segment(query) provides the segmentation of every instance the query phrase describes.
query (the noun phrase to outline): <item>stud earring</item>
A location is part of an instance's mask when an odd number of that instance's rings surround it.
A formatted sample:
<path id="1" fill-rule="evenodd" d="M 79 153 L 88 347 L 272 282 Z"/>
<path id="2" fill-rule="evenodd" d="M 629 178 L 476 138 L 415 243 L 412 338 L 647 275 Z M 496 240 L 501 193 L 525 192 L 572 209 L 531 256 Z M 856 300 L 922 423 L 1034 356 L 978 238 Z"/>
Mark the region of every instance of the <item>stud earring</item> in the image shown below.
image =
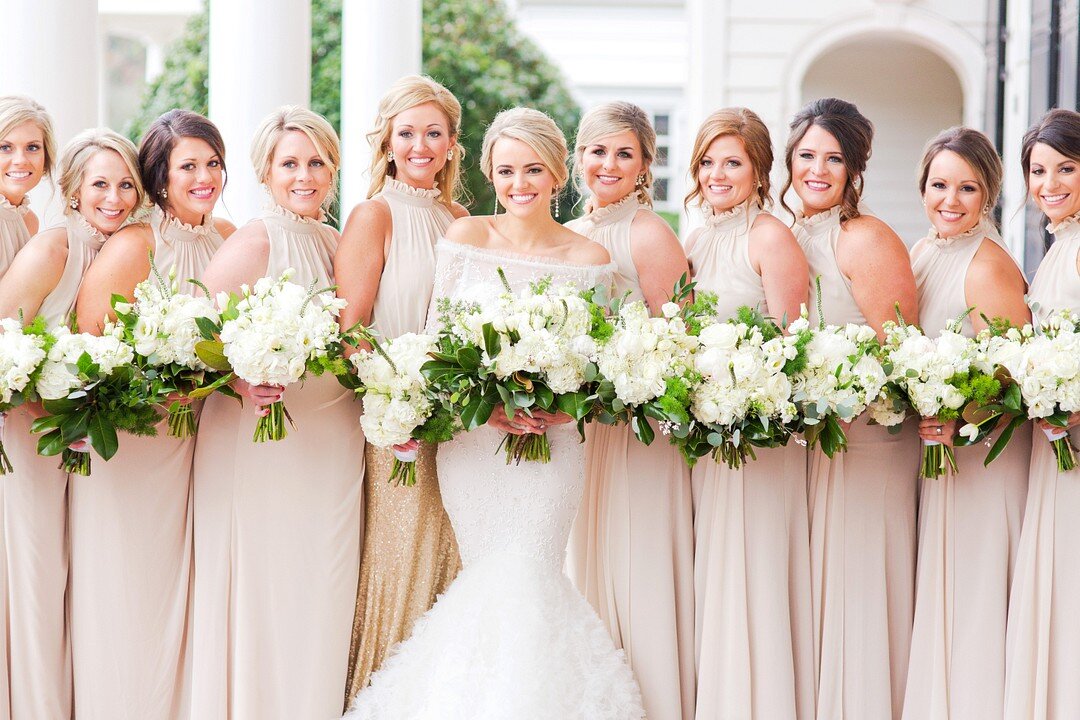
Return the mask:
<path id="1" fill-rule="evenodd" d="M 388 152 L 387 157 L 388 162 L 392 163 L 395 162 L 395 155 L 393 151 L 392 150 Z"/>
<path id="2" fill-rule="evenodd" d="M 162 188 L 159 192 L 159 197 L 160 195 L 161 199 L 166 200 L 168 197 L 167 189 Z"/>
<path id="3" fill-rule="evenodd" d="M 452 148 L 447 150 L 447 161 L 452 161 L 454 156 L 453 150 Z"/>
<path id="4" fill-rule="evenodd" d="M 559 187 L 555 186 L 554 190 L 555 198 L 555 208 L 554 217 L 559 219 L 560 211 L 560 204 Z"/>
<path id="5" fill-rule="evenodd" d="M 79 200 L 76 196 L 72 196 L 69 201 L 69 206 L 73 209 L 78 209 L 79 205 Z"/>

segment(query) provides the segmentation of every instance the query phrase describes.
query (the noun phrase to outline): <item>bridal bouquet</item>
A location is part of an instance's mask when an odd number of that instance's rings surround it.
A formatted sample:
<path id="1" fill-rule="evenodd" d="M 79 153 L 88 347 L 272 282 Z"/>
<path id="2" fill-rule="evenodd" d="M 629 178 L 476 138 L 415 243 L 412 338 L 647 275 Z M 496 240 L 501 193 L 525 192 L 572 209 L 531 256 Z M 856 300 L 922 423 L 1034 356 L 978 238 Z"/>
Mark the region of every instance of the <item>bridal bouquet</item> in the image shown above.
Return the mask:
<path id="1" fill-rule="evenodd" d="M 597 365 L 600 377 L 596 393 L 602 408 L 598 420 L 610 424 L 628 419 L 637 438 L 648 446 L 655 437 L 649 418 L 659 421 L 663 429 L 673 432 L 689 423 L 689 393 L 699 377 L 694 367 L 693 354 L 699 345 L 696 334 L 700 329 L 691 320 L 700 307 L 708 303 L 709 308 L 715 305 L 715 297 L 701 292 L 694 306 L 682 307 L 681 303 L 688 298 L 694 286 L 684 276 L 676 287 L 673 299 L 662 307 L 662 317 L 650 317 L 648 306 L 642 301 L 623 303 L 619 298 L 612 302 L 612 313 L 597 352 Z"/>
<path id="2" fill-rule="evenodd" d="M 44 456 L 62 455 L 61 468 L 74 474 L 89 475 L 91 467 L 90 453 L 71 449 L 69 445 L 85 439 L 104 460 L 109 460 L 118 450 L 117 429 L 135 435 L 156 436 L 156 424 L 160 418 L 148 398 L 150 394 L 148 384 L 135 365 L 133 349 L 125 344 L 117 332 L 96 336 L 84 333 L 72 333 L 66 326 L 54 330 L 55 339 L 40 370 L 35 386 L 47 415 L 32 422 L 31 431 L 42 434 L 38 442 L 38 453 Z"/>
<path id="3" fill-rule="evenodd" d="M 20 321 L 10 318 L 0 319 L 0 396 L 0 413 L 6 412 L 20 406 L 33 392 L 33 384 L 54 340 L 46 331 L 43 318 L 38 317 L 30 326 L 24 328 Z M 2 436 L 0 436 L 0 476 L 12 471 L 12 466 L 3 446 Z M 0 414 L 0 429 L 4 416 Z"/>
<path id="4" fill-rule="evenodd" d="M 583 293 L 569 284 L 556 285 L 549 276 L 515 293 L 500 268 L 499 275 L 505 289 L 493 302 L 478 303 L 441 301 L 438 306 L 442 326 L 432 358 L 421 370 L 439 393 L 447 397 L 459 413 L 462 426 L 468 431 L 486 423 L 497 405 L 502 404 L 507 418 L 513 418 L 519 409 L 529 415 L 536 409 L 552 413 L 562 411 L 581 422 L 593 405 L 586 385 L 596 377 L 594 335 L 603 335 L 605 324 L 602 308 L 593 300 L 593 290 Z M 507 462 L 550 461 L 550 447 L 546 434 L 508 435 L 502 440 Z"/>
<path id="5" fill-rule="evenodd" d="M 935 418 L 942 422 L 960 419 L 963 408 L 970 403 L 975 407 L 990 405 L 1001 392 L 1001 382 L 974 366 L 977 356 L 977 342 L 959 333 L 962 317 L 950 322 L 938 337 L 931 339 L 915 326 L 891 322 L 885 323 L 887 362 L 891 367 L 890 381 L 894 391 L 904 398 L 919 416 Z M 958 472 L 953 448 L 936 442 L 925 441 L 920 476 L 926 478 L 939 478 L 948 470 Z M 969 444 L 976 437 L 966 424 L 961 431 Z"/>
<path id="6" fill-rule="evenodd" d="M 382 448 L 403 444 L 412 439 L 432 443 L 451 440 L 455 427 L 455 417 L 430 389 L 421 369 L 437 346 L 437 339 L 430 335 L 408 333 L 382 344 L 370 332 L 364 336 L 372 350 L 360 350 L 350 357 L 361 384 L 356 392 L 364 397 L 364 412 L 360 420 L 367 442 Z M 415 451 L 408 453 L 395 451 L 390 480 L 412 487 L 416 482 Z"/>
<path id="7" fill-rule="evenodd" d="M 240 294 L 219 294 L 220 325 L 198 323 L 204 339 L 196 343 L 196 354 L 207 366 L 223 373 L 230 373 L 252 385 L 270 385 L 285 386 L 298 382 L 309 372 L 316 375 L 329 371 L 340 377 L 347 373 L 337 317 L 346 302 L 333 296 L 333 288 L 305 288 L 289 281 L 294 271 L 288 268 L 279 278 L 263 277 L 252 287 L 242 286 Z M 281 440 L 286 436 L 285 419 L 291 419 L 281 400 L 268 406 L 268 413 L 258 418 L 253 441 Z"/>
<path id="8" fill-rule="evenodd" d="M 789 376 L 801 370 L 805 361 L 806 336 L 784 336 L 780 328 L 755 310 L 742 306 L 734 319 L 703 326 L 699 336 L 700 346 L 694 355 L 694 366 L 701 379 L 690 393 L 691 424 L 687 431 L 675 434 L 674 442 L 692 466 L 700 456 L 710 453 L 717 459 L 736 469 L 749 459 L 756 459 L 753 447 L 776 447 L 786 444 L 792 432 L 790 426 L 796 417 L 797 409 L 792 400 L 792 383 Z"/>
<path id="9" fill-rule="evenodd" d="M 1040 332 L 1025 342 L 1020 364 L 1014 373 L 1029 417 L 1033 419 L 1044 418 L 1056 429 L 1044 431 L 1053 446 L 1059 471 L 1066 472 L 1076 467 L 1076 450 L 1072 445 L 1067 429 L 1069 415 L 1080 410 L 1080 315 L 1067 310 L 1057 312 L 1040 325 Z"/>
<path id="10" fill-rule="evenodd" d="M 153 385 L 155 396 L 164 402 L 168 397 L 189 396 L 196 388 L 210 384 L 220 378 L 196 353 L 196 344 L 203 339 L 200 322 L 212 328 L 220 321 L 217 310 L 206 291 L 202 297 L 179 293 L 175 278 L 171 273 L 166 282 L 152 263 L 151 277 L 137 285 L 134 291 L 134 303 L 127 303 L 121 296 L 113 296 L 112 303 L 116 318 L 117 329 L 124 341 L 134 349 L 136 362 Z M 197 428 L 195 416 L 190 404 L 175 400 L 168 407 L 169 436 L 180 438 L 193 437 Z"/>
<path id="11" fill-rule="evenodd" d="M 811 331 L 805 313 L 790 324 L 788 334 L 799 337 L 810 335 L 805 347 L 806 364 L 792 375 L 792 399 L 799 411 L 799 417 L 805 439 L 811 447 L 819 443 L 823 451 L 830 458 L 847 447 L 847 439 L 841 422 L 850 421 L 862 414 L 873 402 L 879 399 L 887 380 L 880 358 L 880 346 L 874 329 L 866 325 L 848 324 L 844 326 L 821 325 Z"/>

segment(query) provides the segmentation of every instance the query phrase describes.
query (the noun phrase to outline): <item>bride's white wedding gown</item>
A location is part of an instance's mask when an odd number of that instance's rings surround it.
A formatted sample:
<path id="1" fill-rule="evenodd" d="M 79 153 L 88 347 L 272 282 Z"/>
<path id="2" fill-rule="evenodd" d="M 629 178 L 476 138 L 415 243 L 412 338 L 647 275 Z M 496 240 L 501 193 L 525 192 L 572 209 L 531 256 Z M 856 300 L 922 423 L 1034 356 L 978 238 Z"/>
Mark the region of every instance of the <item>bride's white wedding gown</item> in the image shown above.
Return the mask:
<path id="1" fill-rule="evenodd" d="M 550 428 L 551 462 L 507 465 L 498 447 L 501 433 L 486 426 L 461 435 L 439 447 L 438 466 L 443 501 L 459 543 L 464 570 L 415 627 L 412 636 L 396 648 L 346 715 L 349 720 L 502 720 L 637 720 L 644 717 L 638 687 L 624 658 L 589 604 L 572 586 L 563 570 L 568 535 L 582 498 L 584 483 L 583 451 L 573 424 Z M 444 240 L 437 244 L 437 266 L 429 328 L 437 317 L 434 308 L 439 296 L 480 301 L 501 291 L 496 271 L 501 266 L 514 290 L 546 275 L 586 288 L 610 280 L 611 266 L 575 266 L 548 259 L 473 248 Z"/>

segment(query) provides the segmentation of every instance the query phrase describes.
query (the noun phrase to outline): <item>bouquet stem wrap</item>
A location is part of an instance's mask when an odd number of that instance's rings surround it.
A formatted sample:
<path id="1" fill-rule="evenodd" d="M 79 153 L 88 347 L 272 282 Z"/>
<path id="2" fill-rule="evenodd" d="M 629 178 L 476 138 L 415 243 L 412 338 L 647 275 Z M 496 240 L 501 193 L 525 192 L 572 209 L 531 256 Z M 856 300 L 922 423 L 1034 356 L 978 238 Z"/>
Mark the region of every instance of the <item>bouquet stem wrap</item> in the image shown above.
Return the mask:
<path id="1" fill-rule="evenodd" d="M 1052 429 L 1044 429 L 1044 433 L 1051 444 L 1057 463 L 1058 471 L 1063 473 L 1073 470 L 1076 466 L 1076 455 L 1067 430 L 1063 428 L 1056 428 Z"/>

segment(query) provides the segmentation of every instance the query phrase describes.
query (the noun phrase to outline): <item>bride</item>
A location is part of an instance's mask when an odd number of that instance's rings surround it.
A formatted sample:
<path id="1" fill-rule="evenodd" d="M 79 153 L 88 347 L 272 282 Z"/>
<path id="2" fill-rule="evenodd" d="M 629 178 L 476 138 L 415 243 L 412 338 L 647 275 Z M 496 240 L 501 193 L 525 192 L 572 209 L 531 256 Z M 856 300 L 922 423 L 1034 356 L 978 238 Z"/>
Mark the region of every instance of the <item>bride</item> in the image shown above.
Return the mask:
<path id="1" fill-rule="evenodd" d="M 568 535 L 583 494 L 583 450 L 568 416 L 534 413 L 533 418 L 520 413 L 510 422 L 499 407 L 488 424 L 439 447 L 438 461 L 443 500 L 460 546 L 464 570 L 360 693 L 345 718 L 352 720 L 550 719 L 635 720 L 644 717 L 639 691 L 627 664 L 590 606 L 573 588 L 562 571 Z M 433 307 L 439 297 L 493 298 L 501 291 L 496 269 L 501 267 L 515 290 L 546 275 L 584 288 L 611 281 L 612 266 L 605 248 L 561 226 L 550 214 L 550 201 L 567 182 L 565 139 L 553 121 L 541 112 L 519 108 L 500 112 L 485 134 L 480 164 L 506 214 L 457 219 L 438 243 Z M 507 434 L 547 433 L 551 448 L 551 462 L 507 465 L 497 450 L 501 436 Z M 429 311 L 429 331 L 435 314 Z"/>

